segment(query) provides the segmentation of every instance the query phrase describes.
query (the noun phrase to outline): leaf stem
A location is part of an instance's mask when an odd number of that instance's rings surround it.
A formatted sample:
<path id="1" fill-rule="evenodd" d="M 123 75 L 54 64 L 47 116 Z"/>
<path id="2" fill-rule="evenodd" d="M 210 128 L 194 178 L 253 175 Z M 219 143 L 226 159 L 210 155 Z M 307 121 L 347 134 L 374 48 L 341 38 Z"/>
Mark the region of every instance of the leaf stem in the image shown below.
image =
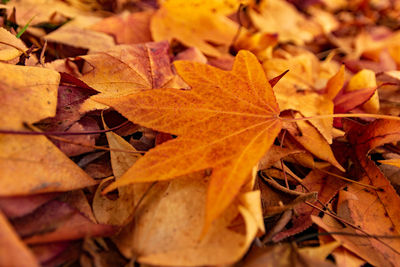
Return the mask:
<path id="1" fill-rule="evenodd" d="M 370 188 L 375 190 L 382 191 L 382 188 L 376 187 L 372 185 L 362 183 L 351 179 L 334 173 L 321 169 L 317 168 L 319 169 L 317 170 L 327 174 L 331 176 L 333 176 L 346 181 L 349 182 L 362 186 Z"/>
<path id="2" fill-rule="evenodd" d="M 139 154 L 146 153 L 146 151 L 132 151 L 128 150 L 111 148 L 102 146 L 93 145 L 89 145 L 77 142 L 75 142 L 71 140 L 56 136 L 49 136 L 49 138 L 60 141 L 61 142 L 69 143 L 75 145 L 91 148 L 101 150 L 117 152 L 130 153 Z"/>
<path id="3" fill-rule="evenodd" d="M 108 132 L 116 130 L 123 127 L 124 126 L 130 122 L 128 121 L 125 122 L 115 127 L 105 130 L 92 131 L 80 132 L 44 132 L 28 131 L 8 130 L 1 130 L 0 128 L 0 134 L 5 134 L 24 135 L 42 135 L 49 136 L 53 135 L 57 136 L 76 135 L 82 135 L 99 134 Z"/>
<path id="4" fill-rule="evenodd" d="M 356 117 L 363 118 L 374 118 L 383 119 L 396 120 L 400 120 L 400 117 L 388 115 L 378 114 L 357 113 L 349 114 L 344 114 L 338 113 L 340 114 L 330 114 L 318 115 L 309 117 L 291 118 L 292 119 L 280 118 L 284 121 L 288 122 L 305 121 L 316 119 L 337 118 L 358 118 Z"/>
<path id="5" fill-rule="evenodd" d="M 326 211 L 318 207 L 307 201 L 304 202 L 304 203 L 320 211 L 321 212 L 334 218 L 340 222 L 353 228 L 360 231 L 368 237 L 373 238 L 374 238 L 379 242 L 383 244 L 389 248 L 395 253 L 400 255 L 400 252 L 388 244 L 368 233 L 360 227 L 350 222 L 349 222 L 342 218 L 332 213 Z"/>

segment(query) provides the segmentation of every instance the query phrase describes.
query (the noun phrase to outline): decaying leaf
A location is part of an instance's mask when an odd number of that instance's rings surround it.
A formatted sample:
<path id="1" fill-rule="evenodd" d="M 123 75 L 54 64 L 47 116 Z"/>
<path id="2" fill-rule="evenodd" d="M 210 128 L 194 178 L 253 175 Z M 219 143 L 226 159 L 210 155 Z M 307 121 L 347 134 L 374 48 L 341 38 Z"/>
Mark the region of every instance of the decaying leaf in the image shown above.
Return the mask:
<path id="1" fill-rule="evenodd" d="M 203 64 L 188 62 L 176 62 L 175 66 L 180 76 L 191 86 L 191 90 L 164 89 L 144 91 L 121 98 L 96 98 L 99 102 L 112 106 L 131 121 L 153 129 L 178 135 L 178 138 L 158 146 L 136 162 L 120 179 L 106 189 L 107 191 L 136 182 L 149 182 L 169 179 L 208 168 L 213 168 L 208 194 L 207 207 L 206 228 L 225 210 L 239 192 L 241 187 L 246 183 L 253 167 L 272 144 L 281 127 L 281 120 L 277 118 L 279 111 L 273 92 L 257 59 L 250 52 L 240 51 L 237 57 L 232 71 L 223 71 Z"/>

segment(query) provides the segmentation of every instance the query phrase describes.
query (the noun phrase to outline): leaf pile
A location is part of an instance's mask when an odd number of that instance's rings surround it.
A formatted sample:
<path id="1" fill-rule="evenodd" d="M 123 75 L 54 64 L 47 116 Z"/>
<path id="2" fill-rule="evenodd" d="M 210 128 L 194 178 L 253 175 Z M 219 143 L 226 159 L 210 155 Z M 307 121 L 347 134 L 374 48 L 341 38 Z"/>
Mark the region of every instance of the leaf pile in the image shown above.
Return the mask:
<path id="1" fill-rule="evenodd" d="M 192 1 L 175 0 L 153 1 L 9 0 L 0 5 L 0 252 L 0 266 L 205 266 L 228 265 L 249 266 L 361 266 L 365 264 L 380 266 L 397 266 L 400 259 L 400 153 L 399 42 L 400 34 L 399 5 L 394 1 L 345 1 L 223 0 Z"/>

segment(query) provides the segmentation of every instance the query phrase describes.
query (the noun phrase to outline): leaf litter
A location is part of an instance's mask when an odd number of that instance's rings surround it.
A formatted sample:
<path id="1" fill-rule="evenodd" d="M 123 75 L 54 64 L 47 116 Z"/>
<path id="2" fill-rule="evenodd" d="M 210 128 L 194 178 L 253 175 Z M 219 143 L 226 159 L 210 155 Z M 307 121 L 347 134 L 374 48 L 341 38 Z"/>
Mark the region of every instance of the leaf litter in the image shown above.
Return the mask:
<path id="1" fill-rule="evenodd" d="M 399 234 L 400 208 L 398 169 L 400 165 L 399 82 L 399 4 L 387 1 L 321 1 L 182 0 L 148 1 L 12 0 L 0 5 L 0 112 L 0 266 L 203 266 L 231 265 L 246 266 L 361 266 L 366 263 L 378 266 L 396 266 L 400 255 Z"/>

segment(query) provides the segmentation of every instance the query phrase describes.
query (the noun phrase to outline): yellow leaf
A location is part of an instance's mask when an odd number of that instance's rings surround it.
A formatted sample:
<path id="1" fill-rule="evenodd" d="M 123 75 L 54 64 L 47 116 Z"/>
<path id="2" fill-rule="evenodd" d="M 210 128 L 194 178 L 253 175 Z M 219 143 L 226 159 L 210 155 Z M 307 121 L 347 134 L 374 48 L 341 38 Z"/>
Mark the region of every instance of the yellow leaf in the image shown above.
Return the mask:
<path id="1" fill-rule="evenodd" d="M 44 136 L 36 136 L 5 134 L 0 134 L 0 195 L 18 195 L 57 191 L 66 191 L 86 187 L 97 183 L 59 150 Z M 0 63 L 0 99 L 2 99 L 0 123 L 2 129 L 15 130 L 26 130 L 23 126 L 23 121 L 30 124 L 42 119 L 54 116 L 56 111 L 58 85 L 60 78 L 58 73 L 51 70 L 35 67 L 16 66 Z"/>
<path id="2" fill-rule="evenodd" d="M 233 40 L 238 28 L 237 24 L 225 16 L 231 12 L 235 12 L 239 6 L 241 1 L 236 0 L 222 1 L 211 0 L 203 1 L 194 1 L 168 0 L 163 2 L 160 9 L 158 9 L 152 18 L 150 27 L 154 41 L 171 40 L 175 39 L 189 47 L 196 47 L 206 54 L 212 56 L 217 57 L 222 54 L 217 48 L 209 44 L 209 42 L 223 46 L 223 49 L 226 51 Z"/>
<path id="3" fill-rule="evenodd" d="M 35 267 L 40 265 L 34 255 L 20 239 L 9 222 L 7 220 L 4 215 L 0 211 L 0 234 L 1 238 L 0 245 L 0 266 L 6 266 Z"/>
<path id="4" fill-rule="evenodd" d="M 391 165 L 397 167 L 399 167 L 400 169 L 400 159 L 390 159 L 386 160 L 379 160 L 378 162 L 382 163 L 383 164 Z"/>
<path id="5" fill-rule="evenodd" d="M 24 43 L 14 35 L 9 32 L 3 28 L 0 28 L 0 60 L 3 61 L 8 61 L 18 57 L 27 49 Z"/>
<path id="6" fill-rule="evenodd" d="M 241 258 L 247 251 L 260 227 L 263 228 L 260 196 L 260 191 L 254 191 L 239 195 L 242 203 L 230 205 L 213 224 L 203 238 L 199 238 L 202 232 L 206 204 L 207 180 L 202 171 L 170 182 L 159 182 L 151 190 L 141 204 L 131 225 L 127 226 L 114 240 L 122 253 L 129 258 L 135 255 L 140 263 L 155 265 L 182 266 L 208 266 L 232 264 Z M 239 220 L 235 220 L 240 215 Z"/>
<path id="7" fill-rule="evenodd" d="M 364 89 L 369 88 L 376 88 L 377 86 L 375 75 L 375 74 L 372 70 L 364 69 L 355 74 L 352 78 L 351 78 L 347 87 L 347 91 L 351 91 Z M 375 91 L 374 95 L 363 105 L 363 107 L 367 112 L 372 113 L 377 113 L 379 110 L 379 100 L 378 91 Z"/>

